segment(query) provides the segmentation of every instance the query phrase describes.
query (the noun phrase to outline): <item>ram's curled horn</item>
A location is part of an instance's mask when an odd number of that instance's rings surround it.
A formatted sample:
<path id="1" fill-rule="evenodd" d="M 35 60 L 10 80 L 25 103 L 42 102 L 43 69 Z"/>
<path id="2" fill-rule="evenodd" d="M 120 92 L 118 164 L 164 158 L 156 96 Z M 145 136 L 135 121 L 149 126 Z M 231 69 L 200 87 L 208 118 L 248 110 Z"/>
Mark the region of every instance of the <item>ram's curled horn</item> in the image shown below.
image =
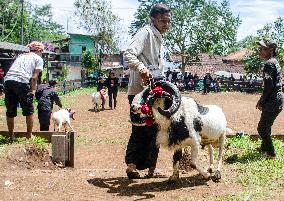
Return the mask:
<path id="1" fill-rule="evenodd" d="M 167 109 L 158 108 L 158 112 L 162 115 L 168 117 L 168 118 L 174 114 L 179 109 L 181 102 L 181 96 L 179 91 L 177 87 L 173 84 L 169 82 L 165 81 L 159 81 L 155 83 L 155 86 L 161 86 L 166 93 L 164 94 L 170 94 L 171 96 L 172 102 L 171 106 Z"/>

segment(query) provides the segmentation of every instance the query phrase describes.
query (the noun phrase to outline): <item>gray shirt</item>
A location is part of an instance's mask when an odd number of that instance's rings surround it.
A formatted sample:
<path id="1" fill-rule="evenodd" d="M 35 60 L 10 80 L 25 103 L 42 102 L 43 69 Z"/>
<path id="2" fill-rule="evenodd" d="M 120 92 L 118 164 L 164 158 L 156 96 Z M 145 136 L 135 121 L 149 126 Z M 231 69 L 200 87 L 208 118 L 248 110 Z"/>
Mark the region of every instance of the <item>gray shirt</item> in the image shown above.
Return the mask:
<path id="1" fill-rule="evenodd" d="M 129 78 L 128 91 L 128 95 L 135 95 L 143 90 L 143 85 L 142 78 L 138 72 L 151 65 L 158 66 L 162 72 L 163 70 L 162 64 L 163 52 L 163 41 L 161 33 L 152 25 L 146 25 L 137 32 L 132 39 L 128 48 L 124 54 L 125 61 L 129 68 Z"/>

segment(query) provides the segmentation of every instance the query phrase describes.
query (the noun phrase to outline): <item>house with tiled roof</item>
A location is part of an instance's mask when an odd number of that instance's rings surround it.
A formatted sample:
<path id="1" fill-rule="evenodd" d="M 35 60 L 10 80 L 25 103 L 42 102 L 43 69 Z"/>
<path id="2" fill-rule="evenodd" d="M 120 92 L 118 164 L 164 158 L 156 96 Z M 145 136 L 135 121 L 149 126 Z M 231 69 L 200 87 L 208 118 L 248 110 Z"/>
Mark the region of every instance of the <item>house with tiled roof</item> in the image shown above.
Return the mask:
<path id="1" fill-rule="evenodd" d="M 245 48 L 243 48 L 238 51 L 234 52 L 223 58 L 224 63 L 237 64 L 244 64 L 243 61 L 245 57 L 251 54 L 251 51 Z"/>
<path id="2" fill-rule="evenodd" d="M 245 73 L 243 59 L 246 54 L 244 54 L 245 50 L 240 50 L 240 53 L 239 51 L 234 53 L 227 56 L 213 55 L 211 55 L 204 53 L 199 54 L 197 59 L 195 60 L 197 61 L 191 61 L 187 63 L 185 68 L 185 72 L 193 74 L 197 74 L 199 77 L 203 77 L 208 72 L 212 74 L 214 74 L 214 72 L 221 71 L 226 71 L 230 73 L 236 73 L 243 74 Z M 182 59 L 182 55 L 175 55 L 171 56 L 173 62 L 182 64 L 181 63 Z"/>

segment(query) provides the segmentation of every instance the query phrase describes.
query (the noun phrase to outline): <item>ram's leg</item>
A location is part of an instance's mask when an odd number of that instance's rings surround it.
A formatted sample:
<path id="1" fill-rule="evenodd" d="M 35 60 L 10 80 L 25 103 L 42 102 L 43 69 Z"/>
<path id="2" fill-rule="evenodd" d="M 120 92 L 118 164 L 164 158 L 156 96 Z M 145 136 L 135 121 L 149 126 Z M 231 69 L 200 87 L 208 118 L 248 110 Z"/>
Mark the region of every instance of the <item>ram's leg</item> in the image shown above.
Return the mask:
<path id="1" fill-rule="evenodd" d="M 209 157 L 210 162 L 209 163 L 209 168 L 207 170 L 210 174 L 213 173 L 214 165 L 214 158 L 213 151 L 213 147 L 210 143 L 208 146 L 207 144 Z"/>
<path id="2" fill-rule="evenodd" d="M 173 157 L 173 172 L 172 177 L 171 175 L 168 181 L 169 182 L 171 183 L 177 181 L 179 178 L 179 164 L 180 160 L 182 157 L 182 149 L 179 149 L 175 151 Z"/>
<path id="3" fill-rule="evenodd" d="M 210 177 L 210 174 L 203 168 L 199 165 L 198 166 L 197 161 L 198 157 L 199 149 L 200 144 L 197 142 L 193 142 L 192 146 L 191 147 L 191 159 L 190 166 L 195 169 L 202 175 L 207 179 Z"/>
<path id="4" fill-rule="evenodd" d="M 71 125 L 70 121 L 67 121 L 67 123 L 71 130 L 74 132 L 74 130 L 72 126 Z"/>
<path id="5" fill-rule="evenodd" d="M 67 132 L 67 124 L 65 123 L 63 124 L 64 128 L 64 131 Z"/>
<path id="6" fill-rule="evenodd" d="M 58 126 L 58 132 L 61 132 L 62 122 L 60 122 Z"/>
<path id="7" fill-rule="evenodd" d="M 221 169 L 223 158 L 224 151 L 225 137 L 225 133 L 221 135 L 219 139 L 219 150 L 218 161 L 218 165 L 216 171 L 215 170 L 213 177 L 212 175 L 212 180 L 215 182 L 219 182 L 221 178 Z"/>

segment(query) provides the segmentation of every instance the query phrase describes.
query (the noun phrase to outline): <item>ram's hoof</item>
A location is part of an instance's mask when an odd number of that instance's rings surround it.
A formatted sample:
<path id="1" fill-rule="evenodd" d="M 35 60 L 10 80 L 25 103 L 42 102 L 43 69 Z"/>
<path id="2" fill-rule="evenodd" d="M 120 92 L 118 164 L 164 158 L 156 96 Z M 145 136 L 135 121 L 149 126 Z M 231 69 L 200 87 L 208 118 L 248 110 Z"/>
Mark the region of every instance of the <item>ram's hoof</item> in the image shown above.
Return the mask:
<path id="1" fill-rule="evenodd" d="M 212 168 L 208 168 L 207 171 L 207 172 L 211 174 L 212 172 L 213 174 L 213 172 Z"/>
<path id="2" fill-rule="evenodd" d="M 216 183 L 216 182 L 220 182 L 221 178 L 221 174 L 219 170 L 216 170 L 213 176 L 211 176 L 212 181 Z"/>

